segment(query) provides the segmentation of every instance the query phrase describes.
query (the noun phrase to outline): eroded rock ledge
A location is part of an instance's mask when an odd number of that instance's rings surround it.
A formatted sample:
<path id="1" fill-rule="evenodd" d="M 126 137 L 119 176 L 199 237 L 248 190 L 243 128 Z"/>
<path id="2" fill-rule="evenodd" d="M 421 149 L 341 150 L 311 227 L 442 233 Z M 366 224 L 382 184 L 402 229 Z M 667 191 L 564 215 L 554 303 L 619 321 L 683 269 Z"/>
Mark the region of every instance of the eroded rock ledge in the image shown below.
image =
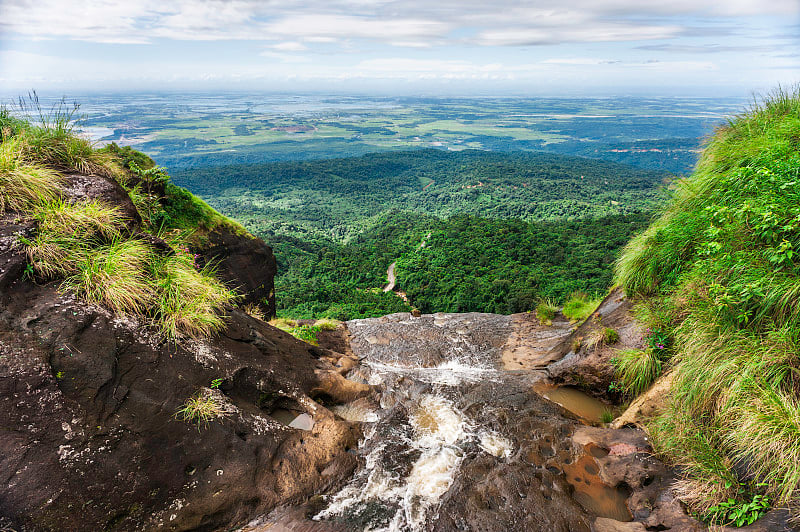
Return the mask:
<path id="1" fill-rule="evenodd" d="M 329 361 L 336 358 L 236 309 L 229 309 L 226 328 L 214 339 L 167 343 L 153 335 L 145 324 L 84 303 L 58 290 L 58 282 L 35 282 L 25 275 L 27 261 L 18 244 L 18 236 L 32 233 L 34 225 L 9 213 L 0 220 L 0 520 L 0 525 L 17 530 L 214 530 L 230 527 L 281 504 L 299 502 L 315 492 L 331 488 L 348 476 L 357 463 L 351 452 L 361 434 L 358 426 L 334 417 L 323 404 L 350 401 L 371 391 L 369 386 L 347 381 Z M 224 230 L 209 240 L 208 256 L 219 258 L 223 275 L 236 280 L 249 298 L 270 301 L 274 266 L 271 250 L 260 241 Z M 130 212 L 129 198 L 114 181 L 95 176 L 67 176 L 67 196 L 95 198 Z M 199 426 L 175 417 L 187 399 L 199 394 L 211 395 L 226 414 Z M 278 412 L 307 415 L 306 430 L 288 427 Z M 138 218 L 131 210 L 131 231 L 137 230 Z"/>

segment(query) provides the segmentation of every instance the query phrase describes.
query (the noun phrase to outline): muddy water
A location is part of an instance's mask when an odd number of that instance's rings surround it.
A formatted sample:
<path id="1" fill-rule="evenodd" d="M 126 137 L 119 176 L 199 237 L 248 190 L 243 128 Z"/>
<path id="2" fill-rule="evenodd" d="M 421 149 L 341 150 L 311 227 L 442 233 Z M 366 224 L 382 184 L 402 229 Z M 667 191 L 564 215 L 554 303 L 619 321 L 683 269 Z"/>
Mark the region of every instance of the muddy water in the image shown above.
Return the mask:
<path id="1" fill-rule="evenodd" d="M 602 422 L 603 415 L 612 412 L 612 407 L 578 389 L 570 387 L 560 387 L 551 385 L 544 383 L 534 386 L 534 390 L 549 400 L 558 404 L 573 413 L 586 422 L 594 424 Z"/>
<path id="2" fill-rule="evenodd" d="M 345 530 L 385 531 L 472 530 L 584 530 L 589 531 L 595 515 L 630 521 L 626 491 L 604 484 L 594 454 L 608 452 L 573 443 L 570 436 L 581 423 L 565 415 L 558 402 L 588 421 L 598 420 L 603 408 L 569 391 L 538 385 L 539 394 L 533 387 L 545 377 L 543 371 L 505 371 L 503 357 L 514 331 L 513 317 L 484 314 L 439 314 L 414 318 L 404 314 L 348 322 L 352 351 L 362 362 L 346 376 L 375 386 L 375 396 L 332 407 L 332 411 L 344 419 L 363 423 L 364 438 L 357 451 L 360 465 L 349 482 L 341 489 L 324 497 L 324 502 L 312 512 L 308 530 L 317 530 L 316 525 Z"/>

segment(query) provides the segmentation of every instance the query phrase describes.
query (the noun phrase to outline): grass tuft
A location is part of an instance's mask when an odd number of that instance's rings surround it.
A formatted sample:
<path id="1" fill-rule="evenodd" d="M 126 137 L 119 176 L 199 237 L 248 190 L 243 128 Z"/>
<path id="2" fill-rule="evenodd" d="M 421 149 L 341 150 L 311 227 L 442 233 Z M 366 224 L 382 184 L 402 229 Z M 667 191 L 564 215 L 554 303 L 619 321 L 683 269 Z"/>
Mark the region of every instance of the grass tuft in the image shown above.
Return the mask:
<path id="1" fill-rule="evenodd" d="M 26 98 L 19 98 L 16 113 L 26 118 L 15 118 L 8 109 L 1 109 L 0 114 L 0 130 L 10 133 L 3 135 L 4 143 L 8 141 L 8 137 L 19 139 L 25 159 L 34 160 L 39 164 L 61 171 L 74 171 L 82 173 L 102 175 L 108 177 L 118 177 L 121 173 L 121 167 L 115 163 L 115 158 L 108 153 L 95 150 L 91 142 L 75 134 L 76 115 L 80 105 L 74 104 L 70 105 L 63 99 L 48 109 L 43 108 L 35 91 Z"/>
<path id="2" fill-rule="evenodd" d="M 236 297 L 235 293 L 229 289 L 215 276 L 213 268 L 208 265 L 198 270 L 195 266 L 193 257 L 187 253 L 177 252 L 169 256 L 156 258 L 150 263 L 151 273 L 155 286 L 155 315 L 157 324 L 163 334 L 169 338 L 177 338 L 184 335 L 192 337 L 210 336 L 224 327 L 223 310 L 232 304 Z"/>
<path id="3" fill-rule="evenodd" d="M 602 346 L 607 345 L 612 345 L 618 342 L 620 338 L 618 332 L 614 329 L 606 327 L 602 327 L 593 330 L 586 338 L 586 344 L 589 349 L 597 349 Z"/>
<path id="4" fill-rule="evenodd" d="M 559 309 L 553 302 L 548 300 L 540 302 L 536 307 L 535 314 L 540 323 L 548 326 L 552 325 L 552 321 Z"/>
<path id="5" fill-rule="evenodd" d="M 74 266 L 76 271 L 65 278 L 63 286 L 71 290 L 88 302 L 102 305 L 117 314 L 144 314 L 152 299 L 154 291 L 150 280 L 146 274 L 146 267 L 150 259 L 151 251 L 148 245 L 140 240 L 116 238 L 107 244 L 90 250 L 83 249 Z"/>
<path id="6" fill-rule="evenodd" d="M 25 157 L 24 139 L 13 137 L 0 143 L 0 215 L 7 210 L 22 212 L 30 212 L 42 204 L 57 198 L 61 182 L 61 178 L 58 173 L 41 165 L 30 162 Z"/>
<path id="7" fill-rule="evenodd" d="M 643 392 L 660 376 L 662 369 L 662 361 L 657 352 L 651 349 L 628 349 L 617 352 L 613 361 L 616 368 L 617 377 L 627 393 L 634 396 Z"/>
<path id="8" fill-rule="evenodd" d="M 252 303 L 242 307 L 241 310 L 252 317 L 262 321 L 266 321 L 266 316 L 264 312 L 258 304 Z"/>
<path id="9" fill-rule="evenodd" d="M 318 328 L 320 330 L 332 331 L 337 329 L 341 322 L 326 318 L 318 320 L 314 323 L 314 327 Z"/>
<path id="10" fill-rule="evenodd" d="M 212 420 L 224 417 L 232 413 L 233 409 L 227 404 L 222 393 L 215 389 L 206 388 L 202 388 L 198 393 L 186 400 L 184 404 L 175 414 L 176 419 L 180 419 L 184 421 L 197 424 L 198 430 L 203 426 L 207 427 Z"/>

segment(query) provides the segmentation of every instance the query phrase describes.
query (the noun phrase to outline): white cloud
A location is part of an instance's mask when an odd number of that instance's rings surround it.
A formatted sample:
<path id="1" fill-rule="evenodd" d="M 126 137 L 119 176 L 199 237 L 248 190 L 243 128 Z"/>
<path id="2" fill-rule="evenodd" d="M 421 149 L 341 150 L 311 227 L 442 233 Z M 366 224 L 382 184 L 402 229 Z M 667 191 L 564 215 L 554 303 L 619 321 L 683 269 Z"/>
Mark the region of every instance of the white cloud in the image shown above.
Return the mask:
<path id="1" fill-rule="evenodd" d="M 423 47 L 428 43 L 462 43 L 466 41 L 485 46 L 537 44 L 560 42 L 591 42 L 663 39 L 675 36 L 681 25 L 674 22 L 673 17 L 721 17 L 780 16 L 785 18 L 800 15 L 800 3 L 796 0 L 652 0 L 645 2 L 638 0 L 504 0 L 497 2 L 474 0 L 261 0 L 86 0 L 80 2 L 66 2 L 62 0 L 0 0 L 0 27 L 5 34 L 16 33 L 39 39 L 63 37 L 79 40 L 110 43 L 143 43 L 158 38 L 185 40 L 269 40 L 288 42 L 334 42 L 342 40 L 363 39 L 401 46 Z M 476 40 L 464 35 L 478 33 Z"/>
<path id="2" fill-rule="evenodd" d="M 278 51 L 289 52 L 298 52 L 308 50 L 307 46 L 299 42 L 293 41 L 285 41 L 273 45 L 270 47 Z"/>

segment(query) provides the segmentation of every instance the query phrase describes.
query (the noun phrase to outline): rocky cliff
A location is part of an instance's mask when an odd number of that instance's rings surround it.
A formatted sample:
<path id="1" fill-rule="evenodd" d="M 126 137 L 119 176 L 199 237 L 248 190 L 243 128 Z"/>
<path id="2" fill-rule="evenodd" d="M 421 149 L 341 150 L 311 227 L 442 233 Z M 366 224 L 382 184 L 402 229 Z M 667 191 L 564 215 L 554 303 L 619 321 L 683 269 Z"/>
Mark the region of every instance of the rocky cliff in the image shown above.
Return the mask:
<path id="1" fill-rule="evenodd" d="M 302 342 L 235 307 L 224 308 L 224 327 L 212 337 L 165 339 L 143 316 L 115 314 L 100 304 L 90 304 L 63 286 L 60 279 L 43 277 L 34 270 L 23 243 L 38 234 L 37 220 L 23 212 L 7 209 L 0 219 L 0 512 L 0 525 L 19 530 L 135 530 L 139 529 L 210 530 L 226 528 L 281 503 L 293 502 L 340 482 L 356 465 L 351 452 L 360 435 L 358 426 L 336 418 L 322 405 L 351 400 L 369 392 L 369 386 L 346 381 L 332 364 L 338 355 Z M 192 246 L 199 262 L 214 261 L 219 276 L 239 289 L 242 304 L 260 304 L 265 315 L 275 311 L 272 283 L 276 262 L 265 243 L 225 223 L 213 229 L 200 228 Z M 165 254 L 176 253 L 165 240 L 144 231 L 142 214 L 118 180 L 93 173 L 64 173 L 59 198 L 71 204 L 95 200 L 124 214 L 127 231 Z M 208 416 L 185 419 L 178 414 L 193 399 L 213 408 Z M 305 414 L 303 430 L 287 426 L 288 418 Z M 147 192 L 164 202 L 164 189 Z"/>

